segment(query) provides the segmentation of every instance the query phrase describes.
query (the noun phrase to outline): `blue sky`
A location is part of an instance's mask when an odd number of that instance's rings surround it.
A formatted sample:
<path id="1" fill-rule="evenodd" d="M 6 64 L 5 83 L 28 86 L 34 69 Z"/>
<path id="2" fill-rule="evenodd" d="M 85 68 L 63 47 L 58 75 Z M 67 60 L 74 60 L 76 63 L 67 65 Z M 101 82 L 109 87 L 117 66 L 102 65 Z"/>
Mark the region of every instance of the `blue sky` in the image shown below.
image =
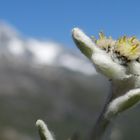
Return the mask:
<path id="1" fill-rule="evenodd" d="M 135 35 L 140 37 L 140 0 L 68 0 L 11 0 L 0 0 L 0 19 L 5 21 L 13 26 L 22 33 L 25 37 L 33 37 L 43 39 L 50 39 L 66 45 L 70 47 L 75 47 L 71 38 L 71 29 L 74 27 L 79 27 L 83 29 L 87 34 L 97 36 L 98 32 L 103 31 L 108 35 L 112 35 L 115 38 L 125 34 L 128 35 Z"/>

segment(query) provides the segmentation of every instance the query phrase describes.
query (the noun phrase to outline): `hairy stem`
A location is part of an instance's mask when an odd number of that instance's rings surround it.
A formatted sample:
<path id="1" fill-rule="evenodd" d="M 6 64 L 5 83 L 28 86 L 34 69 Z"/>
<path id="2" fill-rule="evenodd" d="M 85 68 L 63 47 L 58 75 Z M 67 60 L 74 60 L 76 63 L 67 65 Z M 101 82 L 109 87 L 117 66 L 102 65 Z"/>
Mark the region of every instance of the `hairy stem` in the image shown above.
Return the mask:
<path id="1" fill-rule="evenodd" d="M 101 112 L 96 122 L 94 127 L 91 132 L 89 140 L 101 140 L 107 128 L 110 123 L 110 121 L 105 117 L 105 113 L 107 112 L 108 105 L 109 103 L 112 99 L 112 91 L 111 91 L 107 99 L 102 111 Z"/>

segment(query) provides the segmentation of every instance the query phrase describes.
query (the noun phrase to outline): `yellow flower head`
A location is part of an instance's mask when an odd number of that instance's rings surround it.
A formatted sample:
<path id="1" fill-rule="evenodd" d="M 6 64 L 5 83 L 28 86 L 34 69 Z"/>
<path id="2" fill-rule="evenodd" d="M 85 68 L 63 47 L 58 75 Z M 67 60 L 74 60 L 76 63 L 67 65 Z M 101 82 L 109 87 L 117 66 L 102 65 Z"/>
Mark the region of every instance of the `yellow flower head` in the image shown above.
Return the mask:
<path id="1" fill-rule="evenodd" d="M 97 46 L 104 50 L 111 55 L 114 59 L 115 61 L 116 57 L 122 64 L 125 64 L 133 60 L 138 60 L 139 57 L 140 59 L 140 41 L 135 37 L 134 36 L 130 37 L 123 36 L 117 40 L 113 40 L 112 37 L 108 37 L 108 39 L 101 31 L 99 34 L 99 39 L 97 39 L 93 38 L 93 39 Z"/>
<path id="2" fill-rule="evenodd" d="M 99 34 L 99 39 L 96 40 L 94 37 L 93 40 L 95 41 L 96 45 L 102 49 L 107 51 L 108 52 L 109 52 L 111 48 L 115 46 L 115 42 L 117 42 L 110 37 L 108 39 L 101 31 Z"/>
<path id="3" fill-rule="evenodd" d="M 119 39 L 117 41 L 115 45 L 115 52 L 118 52 L 120 55 L 125 57 L 130 60 L 134 60 L 138 58 L 139 56 L 140 58 L 140 43 L 138 39 L 135 38 L 137 37 L 128 37 L 124 36 Z"/>

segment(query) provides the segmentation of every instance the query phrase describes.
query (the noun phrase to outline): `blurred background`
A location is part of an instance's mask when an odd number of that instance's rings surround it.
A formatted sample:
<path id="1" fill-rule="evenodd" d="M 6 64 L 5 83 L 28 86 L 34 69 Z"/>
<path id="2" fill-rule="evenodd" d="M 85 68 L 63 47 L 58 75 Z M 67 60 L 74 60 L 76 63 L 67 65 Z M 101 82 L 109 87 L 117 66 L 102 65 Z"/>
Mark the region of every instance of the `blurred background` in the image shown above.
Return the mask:
<path id="1" fill-rule="evenodd" d="M 110 90 L 110 85 L 108 80 L 101 75 L 97 74 L 93 66 L 80 52 L 75 46 L 71 37 L 71 31 L 73 27 L 77 27 L 82 28 L 88 35 L 98 37 L 98 32 L 103 31 L 105 34 L 114 38 L 124 35 L 130 36 L 135 35 L 139 38 L 140 36 L 140 16 L 139 0 L 105 0 L 86 0 L 81 1 L 50 0 L 0 0 L 0 140 L 38 140 L 39 138 L 35 123 L 37 119 L 42 119 L 47 123 L 49 128 L 54 132 L 56 139 L 66 140 L 75 133 L 82 140 L 89 135 L 100 112 L 104 104 L 106 98 Z M 106 135 L 105 140 L 139 140 L 140 136 L 139 130 L 140 128 L 140 107 L 139 105 L 134 108 L 123 113 L 114 120 L 111 127 L 111 135 Z"/>

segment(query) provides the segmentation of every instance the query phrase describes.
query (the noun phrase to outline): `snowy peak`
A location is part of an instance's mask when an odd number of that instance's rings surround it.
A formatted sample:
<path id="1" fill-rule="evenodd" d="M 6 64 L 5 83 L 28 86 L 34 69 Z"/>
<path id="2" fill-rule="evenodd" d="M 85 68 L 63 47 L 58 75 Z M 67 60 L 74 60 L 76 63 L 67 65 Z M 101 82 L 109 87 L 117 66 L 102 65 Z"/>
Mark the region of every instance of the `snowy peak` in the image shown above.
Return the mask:
<path id="1" fill-rule="evenodd" d="M 59 47 L 59 45 L 52 42 L 47 42 L 39 41 L 34 39 L 30 39 L 30 41 L 29 39 L 27 43 L 28 48 L 27 49 L 33 54 L 34 60 L 35 62 L 43 64 L 51 64 L 56 63 L 54 62 L 58 59 L 57 58 L 62 50 L 61 47 L 60 45 Z"/>
<path id="2" fill-rule="evenodd" d="M 13 39 L 11 38 L 16 38 L 18 35 L 18 33 L 13 27 L 2 21 L 0 21 L 0 37 L 4 37 L 3 36 L 8 40 Z"/>
<path id="3" fill-rule="evenodd" d="M 57 43 L 29 38 L 23 39 L 15 29 L 2 22 L 1 24 L 0 22 L 0 54 L 4 53 L 7 57 L 8 57 L 10 53 L 10 58 L 12 54 L 12 56 L 25 61 L 25 60 L 35 65 L 40 67 L 46 65 L 51 65 L 55 66 L 64 67 L 70 70 L 84 73 L 85 74 L 92 75 L 90 74 L 95 74 L 95 71 L 91 64 L 88 61 L 88 60 L 83 57 L 80 53 L 74 52 L 74 51 L 67 48 L 61 47 L 63 46 L 58 43 Z"/>

